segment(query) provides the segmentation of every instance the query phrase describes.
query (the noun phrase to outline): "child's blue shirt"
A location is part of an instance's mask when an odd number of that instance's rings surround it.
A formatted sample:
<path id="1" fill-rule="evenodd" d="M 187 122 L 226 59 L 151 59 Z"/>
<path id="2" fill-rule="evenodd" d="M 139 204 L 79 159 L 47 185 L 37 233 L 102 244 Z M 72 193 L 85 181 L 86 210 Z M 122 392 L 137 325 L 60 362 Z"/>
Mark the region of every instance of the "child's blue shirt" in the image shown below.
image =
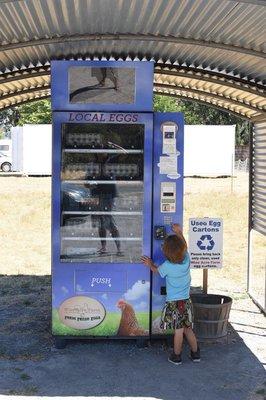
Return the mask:
<path id="1" fill-rule="evenodd" d="M 184 259 L 181 263 L 172 263 L 167 260 L 158 268 L 158 272 L 162 278 L 166 277 L 166 293 L 167 291 L 166 301 L 170 301 L 188 299 L 190 294 L 190 285 L 191 281 L 190 268 L 190 260 L 189 255 L 187 252 Z"/>

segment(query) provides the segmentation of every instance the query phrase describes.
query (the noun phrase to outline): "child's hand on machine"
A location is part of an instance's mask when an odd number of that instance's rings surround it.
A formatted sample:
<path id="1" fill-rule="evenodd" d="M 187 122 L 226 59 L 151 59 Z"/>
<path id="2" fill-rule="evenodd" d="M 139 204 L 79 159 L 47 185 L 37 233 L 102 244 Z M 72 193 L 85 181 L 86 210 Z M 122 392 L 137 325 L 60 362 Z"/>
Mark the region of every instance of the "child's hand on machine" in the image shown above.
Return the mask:
<path id="1" fill-rule="evenodd" d="M 151 268 L 153 266 L 153 262 L 152 262 L 151 258 L 150 258 L 147 256 L 143 256 L 141 257 L 141 261 L 142 261 L 144 265 L 146 265 Z"/>
<path id="2" fill-rule="evenodd" d="M 144 265 L 148 266 L 151 270 L 151 271 L 155 273 L 158 272 L 158 267 L 153 263 L 152 259 L 146 256 L 142 256 L 141 258 L 141 262 L 142 261 Z"/>
<path id="3" fill-rule="evenodd" d="M 173 223 L 171 227 L 174 233 L 175 232 L 177 234 L 182 234 L 182 229 L 180 225 L 181 224 L 175 223 Z"/>

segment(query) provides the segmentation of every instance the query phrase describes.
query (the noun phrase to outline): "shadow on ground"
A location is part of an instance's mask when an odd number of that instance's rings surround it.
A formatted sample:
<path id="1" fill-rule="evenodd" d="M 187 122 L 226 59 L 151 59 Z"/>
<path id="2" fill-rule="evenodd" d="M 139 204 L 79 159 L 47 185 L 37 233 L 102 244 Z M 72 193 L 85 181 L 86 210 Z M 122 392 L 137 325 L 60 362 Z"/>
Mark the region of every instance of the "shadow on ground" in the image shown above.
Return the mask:
<path id="1" fill-rule="evenodd" d="M 164 342 L 153 342 L 148 348 L 138 348 L 134 341 L 70 341 L 65 350 L 55 350 L 50 332 L 50 276 L 0 276 L 1 303 L 0 308 L 0 395 L 59 396 L 105 396 L 109 398 L 115 396 L 135 398 L 139 397 L 169 400 L 232 400 L 265 399 L 266 388 L 265 383 L 265 372 L 263 366 L 237 334 L 233 334 L 233 339 L 222 343 L 202 346 L 202 362 L 194 365 L 188 358 L 188 347 L 184 349 L 182 366 L 176 366 L 167 362 L 167 350 Z"/>

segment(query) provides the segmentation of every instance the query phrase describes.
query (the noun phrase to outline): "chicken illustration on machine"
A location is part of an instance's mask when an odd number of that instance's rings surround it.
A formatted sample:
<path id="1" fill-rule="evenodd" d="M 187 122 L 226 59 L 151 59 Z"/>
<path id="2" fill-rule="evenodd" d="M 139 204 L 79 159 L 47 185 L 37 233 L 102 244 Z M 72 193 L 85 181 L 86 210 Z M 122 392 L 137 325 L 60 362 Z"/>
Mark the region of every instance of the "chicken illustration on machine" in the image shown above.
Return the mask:
<path id="1" fill-rule="evenodd" d="M 144 336 L 148 335 L 148 331 L 140 327 L 133 307 L 123 299 L 121 299 L 117 302 L 117 306 L 121 311 L 121 318 L 120 323 L 117 334 L 119 336 Z"/>

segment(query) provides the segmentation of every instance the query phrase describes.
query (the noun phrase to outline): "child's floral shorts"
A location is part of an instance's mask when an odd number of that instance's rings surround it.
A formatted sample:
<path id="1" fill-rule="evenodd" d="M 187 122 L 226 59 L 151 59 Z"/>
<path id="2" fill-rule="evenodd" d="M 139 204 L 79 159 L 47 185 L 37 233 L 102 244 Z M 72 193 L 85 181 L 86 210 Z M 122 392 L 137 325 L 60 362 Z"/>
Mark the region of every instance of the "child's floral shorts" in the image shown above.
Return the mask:
<path id="1" fill-rule="evenodd" d="M 178 329 L 187 327 L 192 327 L 193 321 L 193 311 L 191 298 L 183 300 L 171 301 L 167 301 L 162 312 L 161 321 L 161 329 L 167 330 L 168 329 Z"/>

